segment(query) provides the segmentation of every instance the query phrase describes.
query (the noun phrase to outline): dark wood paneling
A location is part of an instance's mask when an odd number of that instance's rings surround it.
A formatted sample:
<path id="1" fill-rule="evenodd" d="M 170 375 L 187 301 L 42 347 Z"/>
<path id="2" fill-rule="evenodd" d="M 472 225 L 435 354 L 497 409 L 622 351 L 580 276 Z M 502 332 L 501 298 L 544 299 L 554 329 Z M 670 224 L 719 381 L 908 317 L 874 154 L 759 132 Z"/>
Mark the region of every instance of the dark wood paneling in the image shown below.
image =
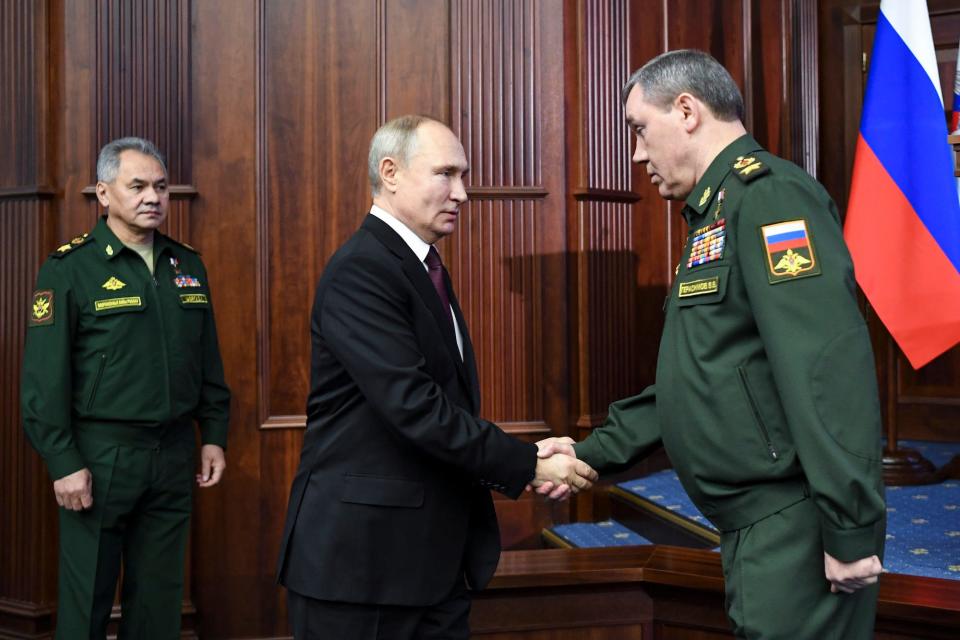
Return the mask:
<path id="1" fill-rule="evenodd" d="M 193 594 L 198 612 L 198 632 L 203 639 L 276 634 L 277 628 L 268 625 L 273 610 L 261 605 L 274 595 L 272 575 L 264 569 L 266 557 L 275 553 L 266 544 L 276 524 L 259 520 L 264 499 L 285 500 L 271 475 L 264 472 L 263 459 L 274 452 L 265 449 L 258 432 L 256 347 L 260 335 L 257 324 L 257 196 L 256 41 L 257 13 L 255 4 L 249 2 L 242 11 L 234 0 L 204 0 L 191 3 L 191 128 L 192 178 L 198 194 L 191 204 L 189 219 L 190 242 L 201 251 L 208 271 L 227 381 L 233 393 L 225 479 L 216 488 L 197 490 L 192 529 Z"/>
<path id="2" fill-rule="evenodd" d="M 215 0 L 14 0 L 0 3 L 0 92 L 14 96 L 0 118 L 0 233 L 17 245 L 1 257 L 2 372 L 18 380 L 25 318 L 21 312 L 40 259 L 60 240 L 88 230 L 99 210 L 90 192 L 98 146 L 116 134 L 150 136 L 167 155 L 176 192 L 166 230 L 200 249 L 210 274 L 227 377 L 234 394 L 227 476 L 220 487 L 198 492 L 191 544 L 191 587 L 200 637 L 281 637 L 288 633 L 283 591 L 274 584 L 274 565 L 290 485 L 299 457 L 309 372 L 309 311 L 315 283 L 332 252 L 357 228 L 369 204 L 365 159 L 370 136 L 382 121 L 405 112 L 421 112 L 449 122 L 462 139 L 471 164 L 470 197 L 456 234 L 441 245 L 478 352 L 484 415 L 522 438 L 585 433 L 601 420 L 610 401 L 636 392 L 653 380 L 665 292 L 671 283 L 684 232 L 676 204 L 662 201 L 641 168 L 630 165 L 631 139 L 623 122 L 618 89 L 633 69 L 667 48 L 705 47 L 730 68 L 748 100 L 748 121 L 761 143 L 809 168 L 817 119 L 807 112 L 817 98 L 810 4 L 804 0 L 643 0 L 599 2 L 575 0 L 290 0 L 286 2 Z M 725 629 L 714 567 L 691 570 L 708 600 L 698 606 L 666 588 L 646 595 L 590 586 L 576 596 L 522 592 L 525 577 L 506 573 L 477 605 L 476 630 L 483 637 L 557 638 L 642 636 L 711 637 Z M 56 588 L 55 514 L 45 470 L 20 433 L 15 382 L 0 397 L 3 451 L 18 451 L 4 468 L 0 508 L 16 516 L 0 532 L 0 628 L 42 634 L 51 624 Z M 830 145 L 857 127 L 836 103 L 835 44 L 864 37 L 846 2 L 820 3 L 823 122 L 841 123 L 821 135 L 824 179 L 849 159 Z M 933 433 L 948 433 L 958 377 L 952 360 L 901 378 L 902 393 L 924 401 L 903 405 L 902 418 Z M 509 547 L 535 549 L 541 527 L 569 519 L 570 503 L 549 505 L 529 494 L 517 501 L 496 499 L 504 542 Z M 952 73 L 956 10 L 932 0 L 938 44 L 942 74 Z M 526 613 L 556 605 L 587 626 L 544 627 Z M 634 584 L 635 568 L 605 567 L 602 579 Z M 550 551 L 540 558 L 549 584 L 562 585 Z M 580 499 L 580 516 L 605 515 L 606 506 Z M 670 580 L 669 568 L 646 565 L 644 575 Z M 521 622 L 512 632 L 504 625 L 509 613 Z"/>

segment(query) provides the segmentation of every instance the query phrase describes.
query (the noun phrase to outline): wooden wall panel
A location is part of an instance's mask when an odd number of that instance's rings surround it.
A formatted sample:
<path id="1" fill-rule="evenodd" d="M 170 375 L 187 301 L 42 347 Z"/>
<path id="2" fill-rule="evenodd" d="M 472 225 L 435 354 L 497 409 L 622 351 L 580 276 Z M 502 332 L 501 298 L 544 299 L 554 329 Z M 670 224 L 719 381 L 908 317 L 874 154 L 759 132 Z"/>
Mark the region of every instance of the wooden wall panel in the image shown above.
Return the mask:
<path id="1" fill-rule="evenodd" d="M 265 500 L 273 496 L 285 501 L 282 490 L 264 467 L 265 445 L 258 430 L 256 345 L 258 340 L 256 283 L 258 278 L 257 245 L 257 36 L 258 12 L 256 3 L 230 0 L 202 0 L 191 3 L 191 127 L 192 179 L 198 194 L 191 206 L 189 218 L 190 242 L 201 251 L 208 270 L 227 382 L 233 392 L 225 478 L 216 488 L 197 490 L 192 528 L 192 584 L 200 638 L 247 637 L 274 633 L 270 608 L 263 605 L 276 589 L 267 567 L 274 552 L 268 543 L 276 525 L 259 517 Z"/>
<path id="2" fill-rule="evenodd" d="M 0 3 L 0 92 L 15 97 L 0 115 L 0 237 L 13 238 L 17 249 L 0 255 L 0 367 L 9 380 L 18 380 L 24 319 L 21 311 L 39 261 L 58 241 L 89 229 L 99 212 L 91 189 L 97 149 L 112 136 L 133 134 L 151 137 L 167 155 L 175 188 L 167 231 L 201 250 L 210 274 L 227 377 L 234 392 L 227 476 L 221 487 L 198 492 L 191 543 L 192 626 L 202 638 L 283 637 L 287 632 L 284 592 L 274 584 L 274 567 L 290 484 L 299 459 L 309 374 L 309 312 L 316 282 L 331 254 L 359 225 L 370 202 L 366 171 L 368 140 L 380 122 L 405 112 L 420 112 L 447 121 L 462 139 L 472 170 L 458 232 L 440 244 L 478 353 L 483 414 L 528 441 L 550 434 L 583 435 L 602 420 L 608 403 L 653 382 L 663 305 L 685 233 L 677 204 L 662 201 L 641 167 L 630 165 L 632 139 L 623 122 L 618 90 L 632 70 L 667 48 L 704 47 L 726 64 L 745 91 L 748 125 L 765 146 L 815 170 L 817 118 L 809 113 L 817 98 L 817 44 L 807 0 L 286 0 L 11 0 Z M 44 468 L 20 435 L 15 384 L 0 394 L 0 445 L 17 452 L 3 468 L 0 507 L 16 515 L 0 532 L 0 632 L 43 634 L 50 625 L 56 592 L 55 513 Z M 504 542 L 514 548 L 536 548 L 540 527 L 570 518 L 568 504 L 552 505 L 529 497 L 496 501 Z M 951 415 L 938 408 L 958 384 L 953 364 L 939 365 L 902 381 L 904 393 L 926 397 L 915 420 L 938 425 Z M 934 0 L 931 9 L 952 15 Z"/>
<path id="3" fill-rule="evenodd" d="M 3 249 L 0 253 L 0 370 L 3 383 L 0 392 L 0 448 L 5 462 L 0 466 L 0 511 L 5 515 L 0 537 L 0 630 L 9 629 L 25 635 L 48 632 L 56 593 L 56 512 L 49 477 L 42 463 L 29 444 L 22 429 L 20 414 L 20 376 L 24 336 L 37 269 L 52 241 L 51 199 L 53 194 L 48 163 L 51 136 L 48 103 L 53 75 L 48 47 L 49 3 L 30 0 L 11 0 L 0 5 L 0 94 L 5 98 L 0 113 L 0 232 Z"/>
<path id="4" fill-rule="evenodd" d="M 144 137 L 155 143 L 167 160 L 170 185 L 189 183 L 190 169 L 190 108 L 189 82 L 190 62 L 190 0 L 104 0 L 94 3 L 96 26 L 96 103 L 94 115 L 96 126 L 90 130 L 95 134 L 95 149 L 112 139 L 132 135 Z"/>

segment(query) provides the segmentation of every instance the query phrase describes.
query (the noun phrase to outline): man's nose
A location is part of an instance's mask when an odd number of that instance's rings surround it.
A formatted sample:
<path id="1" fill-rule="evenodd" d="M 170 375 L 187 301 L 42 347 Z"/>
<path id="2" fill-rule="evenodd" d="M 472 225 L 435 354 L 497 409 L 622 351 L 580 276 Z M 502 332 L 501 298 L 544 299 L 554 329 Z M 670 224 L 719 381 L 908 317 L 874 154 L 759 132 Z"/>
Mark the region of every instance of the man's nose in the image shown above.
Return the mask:
<path id="1" fill-rule="evenodd" d="M 633 163 L 645 163 L 650 159 L 645 149 L 638 139 L 636 144 L 634 153 L 632 159 Z"/>
<path id="2" fill-rule="evenodd" d="M 462 178 L 457 178 L 454 182 L 453 188 L 450 195 L 451 200 L 461 204 L 468 200 L 464 182 Z"/>

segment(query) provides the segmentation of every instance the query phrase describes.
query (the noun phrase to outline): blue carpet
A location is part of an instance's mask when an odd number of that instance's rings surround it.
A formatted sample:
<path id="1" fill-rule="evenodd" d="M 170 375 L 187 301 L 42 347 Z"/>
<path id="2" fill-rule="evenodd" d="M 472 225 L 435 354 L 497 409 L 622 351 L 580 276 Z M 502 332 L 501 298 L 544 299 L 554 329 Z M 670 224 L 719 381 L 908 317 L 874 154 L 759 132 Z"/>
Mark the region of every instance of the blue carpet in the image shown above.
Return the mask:
<path id="1" fill-rule="evenodd" d="M 886 492 L 888 516 L 886 547 L 884 565 L 889 572 L 909 575 L 960 580 L 960 481 L 953 480 L 936 485 L 908 487 L 888 487 Z M 694 506 L 680 484 L 674 471 L 669 469 L 619 484 L 620 488 L 662 506 L 679 515 L 712 530 L 717 530 Z M 646 539 L 613 520 L 596 523 L 575 523 L 555 526 L 553 532 L 574 547 L 596 547 L 651 544 Z M 899 442 L 902 447 L 915 449 L 939 468 L 960 453 L 960 443 L 938 443 L 905 440 Z"/>

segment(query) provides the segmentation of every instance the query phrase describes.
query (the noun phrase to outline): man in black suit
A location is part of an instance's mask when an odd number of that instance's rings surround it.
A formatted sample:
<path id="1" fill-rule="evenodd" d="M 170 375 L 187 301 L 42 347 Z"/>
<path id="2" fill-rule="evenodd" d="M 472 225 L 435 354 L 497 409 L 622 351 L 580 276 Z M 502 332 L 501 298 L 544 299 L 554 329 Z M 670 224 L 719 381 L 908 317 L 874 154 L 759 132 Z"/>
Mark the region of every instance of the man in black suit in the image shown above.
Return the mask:
<path id="1" fill-rule="evenodd" d="M 476 415 L 480 405 L 474 355 L 464 319 L 433 243 L 454 231 L 460 205 L 467 200 L 463 179 L 468 169 L 465 153 L 454 133 L 440 122 L 417 116 L 402 116 L 382 126 L 372 139 L 368 165 L 375 204 L 358 231 L 333 255 L 318 285 L 312 315 L 312 376 L 301 461 L 293 483 L 279 562 L 279 580 L 287 589 L 291 625 L 296 639 L 468 638 L 469 590 L 485 587 L 497 565 L 501 546 L 490 488 L 516 499 L 527 485 L 566 484 L 574 491 L 589 487 L 597 475 L 586 464 L 569 457 L 537 458 L 537 446 L 515 439 Z"/>

